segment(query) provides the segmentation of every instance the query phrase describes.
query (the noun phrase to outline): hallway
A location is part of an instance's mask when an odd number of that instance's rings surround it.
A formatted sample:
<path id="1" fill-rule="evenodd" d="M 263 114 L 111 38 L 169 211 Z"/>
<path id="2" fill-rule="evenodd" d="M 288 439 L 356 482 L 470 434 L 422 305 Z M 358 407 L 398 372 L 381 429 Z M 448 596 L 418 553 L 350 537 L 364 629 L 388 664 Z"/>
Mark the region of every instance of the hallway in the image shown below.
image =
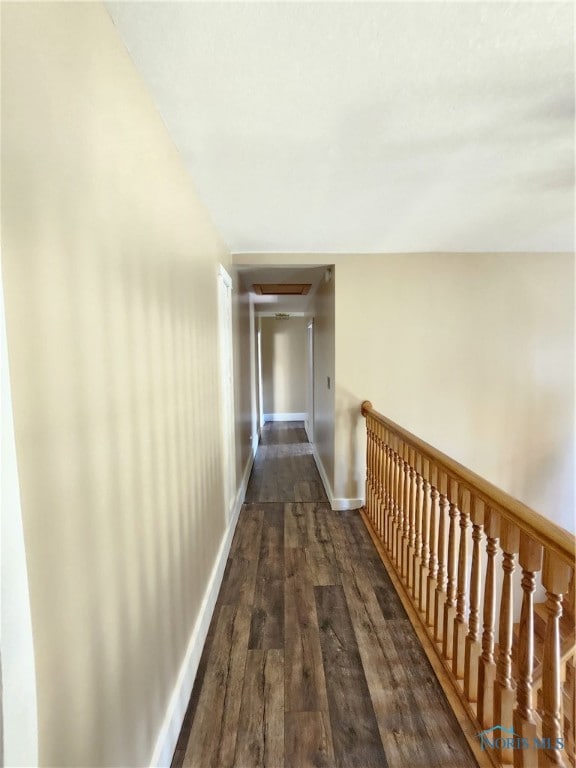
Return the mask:
<path id="1" fill-rule="evenodd" d="M 429 664 L 358 513 L 331 511 L 301 423 L 272 423 L 265 426 L 191 698 L 173 760 L 173 768 L 260 767 L 346 766 L 353 768 L 476 767 L 475 760 Z"/>

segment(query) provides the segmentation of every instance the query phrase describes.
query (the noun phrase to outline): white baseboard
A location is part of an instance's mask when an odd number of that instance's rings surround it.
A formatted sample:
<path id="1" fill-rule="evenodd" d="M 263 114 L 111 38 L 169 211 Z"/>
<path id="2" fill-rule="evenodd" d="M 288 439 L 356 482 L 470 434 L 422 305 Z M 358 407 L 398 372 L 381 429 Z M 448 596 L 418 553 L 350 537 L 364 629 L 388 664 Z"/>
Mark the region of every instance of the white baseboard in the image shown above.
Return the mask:
<path id="1" fill-rule="evenodd" d="M 264 422 L 287 421 L 305 421 L 307 414 L 306 412 L 282 412 L 278 413 L 264 413 Z"/>
<path id="2" fill-rule="evenodd" d="M 168 704 L 164 720 L 160 729 L 150 763 L 153 768 L 169 768 L 180 732 L 191 694 L 193 685 L 222 580 L 232 540 L 245 494 L 254 460 L 257 445 L 256 441 L 246 465 L 236 498 L 230 521 L 221 543 L 204 596 L 197 620 L 193 628 L 174 688 Z"/>
<path id="3" fill-rule="evenodd" d="M 362 499 L 348 498 L 338 498 L 334 497 L 333 491 L 325 470 L 324 466 L 317 449 L 316 445 L 312 443 L 313 456 L 332 509 L 334 511 L 341 511 L 354 510 L 360 508 L 364 503 Z"/>
<path id="4" fill-rule="evenodd" d="M 362 499 L 348 498 L 331 498 L 330 503 L 333 511 L 341 511 L 356 510 L 363 506 L 364 502 Z"/>

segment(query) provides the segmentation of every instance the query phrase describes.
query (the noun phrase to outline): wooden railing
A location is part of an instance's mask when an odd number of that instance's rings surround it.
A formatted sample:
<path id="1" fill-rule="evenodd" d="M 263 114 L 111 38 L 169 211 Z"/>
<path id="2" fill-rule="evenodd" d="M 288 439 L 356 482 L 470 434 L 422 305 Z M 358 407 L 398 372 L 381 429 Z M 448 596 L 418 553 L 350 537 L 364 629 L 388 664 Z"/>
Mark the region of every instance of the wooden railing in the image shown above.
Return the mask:
<path id="1" fill-rule="evenodd" d="M 538 768 L 574 765 L 575 722 L 576 718 L 574 608 L 575 537 L 375 411 L 367 400 L 361 409 L 367 423 L 367 470 L 364 518 L 378 542 L 385 565 L 391 569 L 415 624 L 419 622 L 442 666 L 439 681 L 452 687 L 471 722 L 477 743 L 493 765 Z M 534 603 L 538 581 L 545 592 L 545 604 Z M 520 596 L 519 623 L 514 623 L 514 601 Z"/>

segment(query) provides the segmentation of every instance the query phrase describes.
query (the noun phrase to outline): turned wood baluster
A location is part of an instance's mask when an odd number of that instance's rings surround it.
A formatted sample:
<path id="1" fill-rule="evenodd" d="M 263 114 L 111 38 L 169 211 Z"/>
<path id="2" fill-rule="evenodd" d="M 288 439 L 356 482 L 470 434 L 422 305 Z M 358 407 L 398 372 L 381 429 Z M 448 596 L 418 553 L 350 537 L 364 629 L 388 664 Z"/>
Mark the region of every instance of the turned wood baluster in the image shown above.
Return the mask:
<path id="1" fill-rule="evenodd" d="M 452 659 L 453 645 L 454 623 L 456 612 L 457 582 L 457 557 L 458 547 L 457 534 L 459 513 L 458 508 L 458 483 L 450 477 L 448 484 L 449 518 L 449 530 L 448 535 L 446 596 L 443 615 L 442 646 L 444 659 Z"/>
<path id="2" fill-rule="evenodd" d="M 565 725 L 564 731 L 564 735 L 566 739 L 565 746 L 570 761 L 574 764 L 576 761 L 576 746 L 575 742 L 576 730 L 576 656 L 572 656 L 566 663 L 566 679 L 563 686 L 565 699 L 564 721 Z M 570 587 L 567 594 L 570 595 Z"/>
<path id="3" fill-rule="evenodd" d="M 386 545 L 386 527 L 387 515 L 388 493 L 388 486 L 387 463 L 388 459 L 387 446 L 387 430 L 382 424 L 380 427 L 381 459 L 381 465 L 380 469 L 381 477 L 381 540 Z"/>
<path id="4" fill-rule="evenodd" d="M 398 477 L 398 458 L 397 454 L 398 442 L 398 438 L 393 434 L 391 434 L 391 493 L 390 516 L 390 555 L 393 561 L 395 552 L 395 535 L 397 520 L 397 512 L 398 508 L 397 499 Z"/>
<path id="5" fill-rule="evenodd" d="M 390 431 L 386 429 L 387 471 L 387 484 L 386 507 L 386 547 L 390 551 L 392 542 L 391 535 L 393 515 L 393 509 L 394 505 L 393 498 L 394 460 L 393 441 L 393 437 Z"/>
<path id="6" fill-rule="evenodd" d="M 422 526 L 423 492 L 422 461 L 421 454 L 416 452 L 414 461 L 415 473 L 414 523 L 414 537 L 412 543 L 413 550 L 411 578 L 412 594 L 414 599 L 414 603 L 418 606 L 420 593 L 419 592 L 420 584 L 419 577 L 420 573 L 422 542 Z"/>
<path id="7" fill-rule="evenodd" d="M 562 595 L 568 591 L 570 579 L 570 569 L 568 565 L 553 554 L 545 550 L 544 554 L 542 574 L 542 584 L 546 591 L 546 607 L 548 615 L 544 640 L 543 659 L 542 694 L 543 701 L 542 714 L 542 737 L 547 748 L 538 750 L 539 768 L 550 768 L 550 766 L 566 766 L 563 751 L 558 748 L 562 737 L 561 716 L 561 694 L 560 643 L 559 621 L 562 614 Z"/>
<path id="8" fill-rule="evenodd" d="M 438 566 L 434 616 L 434 638 L 437 642 L 442 641 L 444 625 L 443 619 L 446 596 L 447 552 L 448 547 L 447 524 L 447 519 L 449 507 L 449 502 L 447 497 L 448 485 L 448 479 L 446 473 L 443 471 L 439 473 L 439 505 L 438 544 L 437 548 L 438 558 Z"/>
<path id="9" fill-rule="evenodd" d="M 452 667 L 453 673 L 458 680 L 464 677 L 465 653 L 465 640 L 468 629 L 466 618 L 467 576 L 468 552 L 468 525 L 470 517 L 470 492 L 466 489 L 462 489 L 459 500 L 460 515 L 459 520 L 460 532 L 458 556 L 458 572 L 456 614 L 453 623 L 453 649 L 452 656 L 453 662 Z"/>
<path id="10" fill-rule="evenodd" d="M 413 565 L 415 542 L 415 535 L 416 499 L 417 487 L 415 465 L 415 460 L 416 454 L 415 449 L 410 448 L 408 455 L 409 474 L 408 527 L 406 549 L 405 581 L 409 591 L 413 592 Z"/>
<path id="11" fill-rule="evenodd" d="M 529 750 L 514 750 L 514 768 L 537 768 L 538 760 L 537 752 L 534 748 L 534 739 L 537 735 L 536 725 L 532 705 L 533 658 L 534 650 L 534 620 L 533 599 L 537 573 L 542 568 L 542 545 L 521 532 L 519 550 L 519 564 L 522 569 L 522 578 L 521 585 L 523 593 L 519 630 L 517 658 L 518 672 L 516 694 L 516 706 L 513 712 L 513 729 L 515 734 L 529 743 Z"/>
<path id="12" fill-rule="evenodd" d="M 422 462 L 422 497 L 423 501 L 422 510 L 422 546 L 420 555 L 421 561 L 420 566 L 419 585 L 419 608 L 422 613 L 426 615 L 427 607 L 427 588 L 429 568 L 430 549 L 429 547 L 431 504 L 430 465 L 429 460 L 423 457 Z"/>
<path id="13" fill-rule="evenodd" d="M 375 474 L 376 506 L 375 512 L 376 522 L 376 530 L 381 540 L 383 536 L 383 531 L 382 527 L 383 521 L 383 489 L 382 466 L 383 455 L 382 426 L 376 421 L 374 439 L 375 445 Z"/>
<path id="14" fill-rule="evenodd" d="M 408 565 L 408 551 L 410 532 L 410 524 L 412 513 L 412 490 L 413 476 L 410 461 L 410 454 L 411 450 L 408 445 L 405 445 L 404 456 L 404 471 L 405 475 L 404 494 L 404 516 L 402 536 L 402 548 L 401 552 L 402 556 L 401 569 L 401 573 L 404 583 L 407 583 Z"/>
<path id="15" fill-rule="evenodd" d="M 485 513 L 485 530 L 487 538 L 486 548 L 487 556 L 486 573 L 484 593 L 482 647 L 482 653 L 479 661 L 477 711 L 479 723 L 485 728 L 494 726 L 494 685 L 496 669 L 494 658 L 494 641 L 496 594 L 495 572 L 496 566 L 495 557 L 498 547 L 498 540 L 500 529 L 500 517 L 493 509 L 487 509 Z"/>
<path id="16" fill-rule="evenodd" d="M 576 594 L 575 577 L 575 571 L 572 570 L 568 589 L 563 598 L 562 605 L 563 615 L 567 617 L 572 623 L 575 623 Z"/>
<path id="17" fill-rule="evenodd" d="M 389 430 L 385 428 L 384 433 L 384 437 L 386 456 L 385 474 L 386 476 L 386 492 L 384 502 L 384 540 L 386 545 L 386 549 L 390 550 L 392 538 L 390 534 L 392 523 L 392 508 L 394 503 L 392 500 L 392 480 L 394 473 L 394 454 L 391 443 L 392 437 Z"/>
<path id="18" fill-rule="evenodd" d="M 373 447 L 374 443 L 373 434 L 373 422 L 372 418 L 369 414 L 366 418 L 367 440 L 367 456 L 366 479 L 366 504 L 368 517 L 373 524 L 375 521 L 375 508 L 374 473 L 373 463 L 374 453 Z"/>
<path id="19" fill-rule="evenodd" d="M 399 514 L 396 538 L 396 563 L 398 571 L 401 573 L 403 544 L 403 538 L 406 512 L 405 499 L 407 480 L 407 474 L 405 468 L 405 460 L 404 456 L 406 448 L 405 442 L 401 441 L 399 451 L 399 473 L 398 502 Z"/>
<path id="20" fill-rule="evenodd" d="M 503 577 L 499 617 L 498 654 L 494 692 L 494 723 L 507 728 L 512 728 L 514 697 L 514 690 L 512 686 L 512 653 L 513 631 L 513 575 L 515 568 L 515 557 L 519 550 L 520 531 L 517 526 L 503 519 L 501 523 L 501 531 L 500 544 L 502 551 L 502 568 L 504 573 Z M 499 753 L 501 762 L 513 762 L 513 749 L 499 748 Z"/>
<path id="21" fill-rule="evenodd" d="M 480 547 L 485 519 L 485 509 L 483 500 L 475 498 L 471 506 L 472 532 L 472 559 L 470 581 L 470 599 L 468 632 L 465 644 L 464 679 L 464 693 L 468 700 L 473 702 L 477 701 L 478 689 L 478 662 L 481 651 L 481 646 L 479 642 L 479 614 L 481 590 L 481 556 Z"/>
<path id="22" fill-rule="evenodd" d="M 430 496 L 431 501 L 430 508 L 430 518 L 429 551 L 427 586 L 426 615 L 426 623 L 433 628 L 434 623 L 438 569 L 438 530 L 439 508 L 439 494 L 437 489 L 438 477 L 438 471 L 436 465 L 430 464 L 430 485 L 431 483 Z"/>
<path id="23" fill-rule="evenodd" d="M 392 554 L 392 560 L 397 563 L 398 553 L 398 531 L 401 525 L 401 515 L 402 497 L 401 493 L 402 483 L 402 461 L 401 456 L 402 444 L 399 437 L 395 437 L 394 442 L 394 506 L 393 529 Z"/>
<path id="24" fill-rule="evenodd" d="M 398 506 L 398 500 L 397 496 L 398 486 L 398 456 L 397 452 L 399 440 L 395 435 L 391 433 L 391 496 L 390 519 L 390 554 L 392 559 L 394 559 L 395 549 L 395 535 L 397 522 Z"/>

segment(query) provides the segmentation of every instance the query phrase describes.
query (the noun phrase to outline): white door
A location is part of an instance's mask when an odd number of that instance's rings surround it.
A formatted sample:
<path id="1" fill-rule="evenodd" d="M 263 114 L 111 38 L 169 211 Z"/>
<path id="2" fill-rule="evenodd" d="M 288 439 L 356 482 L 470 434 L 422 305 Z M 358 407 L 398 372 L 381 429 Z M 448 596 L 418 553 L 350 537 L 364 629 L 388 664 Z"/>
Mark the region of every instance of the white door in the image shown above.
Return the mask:
<path id="1" fill-rule="evenodd" d="M 312 318 L 308 324 L 307 359 L 308 363 L 307 390 L 307 412 L 305 426 L 309 441 L 313 443 L 314 437 L 314 322 Z"/>
<path id="2" fill-rule="evenodd" d="M 232 318 L 232 280 L 224 268 L 220 265 L 219 272 L 219 333 L 220 347 L 222 410 L 222 430 L 224 489 L 224 496 L 228 520 L 232 516 L 236 492 L 234 393 Z"/>

